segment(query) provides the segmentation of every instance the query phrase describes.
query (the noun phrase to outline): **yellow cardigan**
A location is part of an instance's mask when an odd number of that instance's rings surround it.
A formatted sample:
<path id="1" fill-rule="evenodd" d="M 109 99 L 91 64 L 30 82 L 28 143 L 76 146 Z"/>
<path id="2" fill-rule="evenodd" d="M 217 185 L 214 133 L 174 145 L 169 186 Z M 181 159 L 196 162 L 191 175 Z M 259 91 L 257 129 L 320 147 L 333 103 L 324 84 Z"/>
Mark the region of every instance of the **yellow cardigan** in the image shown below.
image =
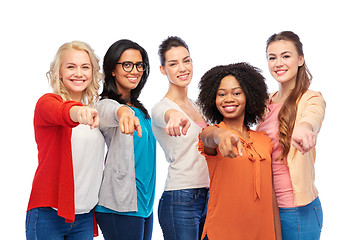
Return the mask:
<path id="1" fill-rule="evenodd" d="M 293 146 L 291 146 L 287 158 L 290 176 L 293 188 L 294 198 L 294 204 L 299 206 L 308 204 L 314 200 L 318 196 L 318 192 L 314 184 L 315 178 L 315 170 L 314 165 L 316 157 L 316 152 L 315 147 L 310 151 L 303 155 Z M 297 114 L 294 127 L 299 124 L 305 122 L 312 125 L 314 133 L 318 135 L 324 118 L 326 103 L 320 92 L 318 92 L 307 90 L 298 102 Z M 271 94 L 272 97 L 275 94 Z"/>

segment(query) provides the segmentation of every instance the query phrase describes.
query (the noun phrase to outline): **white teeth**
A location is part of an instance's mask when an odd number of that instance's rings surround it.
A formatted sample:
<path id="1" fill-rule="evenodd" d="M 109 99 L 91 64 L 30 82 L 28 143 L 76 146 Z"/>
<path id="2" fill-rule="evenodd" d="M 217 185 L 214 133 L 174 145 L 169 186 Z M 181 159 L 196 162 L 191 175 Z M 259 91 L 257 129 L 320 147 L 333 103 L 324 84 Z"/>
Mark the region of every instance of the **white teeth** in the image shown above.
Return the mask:
<path id="1" fill-rule="evenodd" d="M 178 78 L 184 79 L 188 78 L 188 74 L 183 74 L 185 75 L 179 75 Z"/>
<path id="2" fill-rule="evenodd" d="M 225 106 L 224 108 L 226 112 L 231 112 L 235 111 L 236 107 L 237 106 Z"/>

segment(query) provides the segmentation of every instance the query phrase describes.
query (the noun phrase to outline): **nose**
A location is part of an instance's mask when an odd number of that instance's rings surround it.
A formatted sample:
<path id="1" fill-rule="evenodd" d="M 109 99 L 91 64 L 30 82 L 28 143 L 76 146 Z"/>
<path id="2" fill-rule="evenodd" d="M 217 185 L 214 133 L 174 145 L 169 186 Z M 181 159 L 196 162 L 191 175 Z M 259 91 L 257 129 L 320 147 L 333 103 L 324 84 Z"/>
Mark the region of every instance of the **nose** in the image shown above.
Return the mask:
<path id="1" fill-rule="evenodd" d="M 186 68 L 184 64 L 182 63 L 183 64 L 179 64 L 179 72 L 185 72 L 186 70 Z"/>
<path id="2" fill-rule="evenodd" d="M 226 94 L 226 96 L 224 100 L 225 102 L 229 103 L 230 102 L 234 102 L 235 100 L 235 98 L 233 94 Z"/>
<path id="3" fill-rule="evenodd" d="M 138 74 L 139 73 L 137 69 L 137 65 L 133 65 L 132 69 L 130 73 L 133 74 Z"/>
<path id="4" fill-rule="evenodd" d="M 83 74 L 82 73 L 82 69 L 78 67 L 75 72 L 75 76 L 77 77 L 81 77 Z"/>
<path id="5" fill-rule="evenodd" d="M 282 58 L 278 58 L 276 61 L 276 65 L 274 65 L 278 68 L 283 66 L 284 64 Z"/>

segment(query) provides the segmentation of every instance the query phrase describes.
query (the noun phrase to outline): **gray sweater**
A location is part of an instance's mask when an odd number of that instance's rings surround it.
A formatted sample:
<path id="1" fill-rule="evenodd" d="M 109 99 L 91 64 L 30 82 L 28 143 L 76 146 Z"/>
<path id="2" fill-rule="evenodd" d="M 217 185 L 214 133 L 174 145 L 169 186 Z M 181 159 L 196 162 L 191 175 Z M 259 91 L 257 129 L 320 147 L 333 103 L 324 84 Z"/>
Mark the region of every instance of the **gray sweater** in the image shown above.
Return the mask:
<path id="1" fill-rule="evenodd" d="M 103 99 L 97 103 L 96 107 L 100 121 L 99 128 L 103 135 L 108 148 L 102 182 L 99 194 L 99 198 L 98 205 L 100 205 L 113 210 L 121 212 L 138 211 L 137 206 L 137 197 L 135 173 L 134 153 L 133 136 L 121 133 L 119 126 L 119 122 L 117 118 L 117 110 L 124 105 L 121 104 L 114 100 L 108 99 Z"/>

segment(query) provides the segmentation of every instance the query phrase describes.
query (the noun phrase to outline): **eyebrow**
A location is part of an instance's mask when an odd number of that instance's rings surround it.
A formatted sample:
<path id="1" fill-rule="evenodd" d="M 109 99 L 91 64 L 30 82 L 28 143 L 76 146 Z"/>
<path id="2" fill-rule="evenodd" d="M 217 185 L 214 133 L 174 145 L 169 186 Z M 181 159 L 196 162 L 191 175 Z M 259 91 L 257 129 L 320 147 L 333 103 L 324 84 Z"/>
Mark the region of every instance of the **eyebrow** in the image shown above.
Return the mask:
<path id="1" fill-rule="evenodd" d="M 177 62 L 179 60 L 169 60 L 168 63 L 173 62 Z M 185 60 L 191 57 L 189 55 L 183 58 L 183 60 Z"/>
<path id="2" fill-rule="evenodd" d="M 75 63 L 69 63 L 71 62 L 64 64 L 66 65 L 78 65 Z M 82 63 L 84 64 L 80 64 L 83 65 L 91 65 L 91 63 Z"/>
<path id="3" fill-rule="evenodd" d="M 291 54 L 293 53 L 289 51 L 285 51 L 280 54 L 282 55 L 289 53 Z M 271 53 L 269 53 L 268 56 L 273 55 L 275 56 L 277 54 Z"/>
<path id="4" fill-rule="evenodd" d="M 239 87 L 232 88 L 231 90 L 241 89 L 240 85 Z M 222 90 L 223 91 L 227 90 L 222 88 L 221 88 L 219 89 L 218 90 L 218 91 Z"/>

